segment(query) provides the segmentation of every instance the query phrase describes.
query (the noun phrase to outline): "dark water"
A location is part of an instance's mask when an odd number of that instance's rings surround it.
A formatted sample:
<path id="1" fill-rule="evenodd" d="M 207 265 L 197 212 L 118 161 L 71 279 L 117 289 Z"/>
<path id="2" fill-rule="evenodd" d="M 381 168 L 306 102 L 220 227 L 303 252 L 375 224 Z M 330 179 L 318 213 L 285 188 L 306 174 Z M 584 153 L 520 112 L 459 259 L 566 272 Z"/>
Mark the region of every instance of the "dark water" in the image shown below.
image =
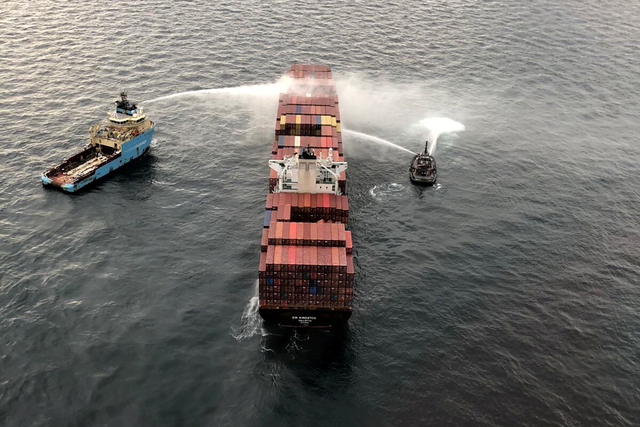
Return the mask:
<path id="1" fill-rule="evenodd" d="M 637 172 L 640 99 L 640 7 L 634 1 L 526 1 L 302 2 L 190 2 L 4 1 L 0 5 L 0 425 L 6 426 L 635 426 L 640 425 L 640 185 Z M 263 330 L 247 312 L 255 287 L 271 132 L 277 98 L 267 90 L 182 97 L 146 105 L 158 124 L 152 155 L 81 195 L 71 196 L 41 188 L 38 173 L 84 144 L 89 126 L 104 115 L 122 88 L 138 101 L 191 90 L 273 83 L 292 62 L 320 62 L 332 66 L 339 85 L 344 126 L 419 150 L 425 131 L 414 124 L 433 115 L 464 122 L 467 131 L 443 138 L 438 145 L 439 188 L 421 189 L 408 184 L 408 154 L 346 137 L 352 226 L 357 250 L 357 296 L 355 313 L 345 331 L 293 335 Z"/>

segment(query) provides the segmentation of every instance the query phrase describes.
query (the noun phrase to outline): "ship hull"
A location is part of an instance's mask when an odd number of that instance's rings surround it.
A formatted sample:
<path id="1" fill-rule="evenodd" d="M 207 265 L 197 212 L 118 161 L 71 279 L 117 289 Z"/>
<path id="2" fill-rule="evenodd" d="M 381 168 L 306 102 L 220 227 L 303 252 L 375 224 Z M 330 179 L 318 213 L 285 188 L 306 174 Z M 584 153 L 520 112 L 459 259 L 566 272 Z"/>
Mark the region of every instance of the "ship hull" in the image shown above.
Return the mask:
<path id="1" fill-rule="evenodd" d="M 74 193 L 79 191 L 101 179 L 106 177 L 118 169 L 134 160 L 141 158 L 149 152 L 155 126 L 152 126 L 148 131 L 137 136 L 126 142 L 122 146 L 121 153 L 99 167 L 90 175 L 80 180 L 70 183 L 64 183 L 56 182 L 56 180 L 46 176 L 46 173 L 41 175 L 43 185 L 59 189 L 68 193 Z"/>
<path id="2" fill-rule="evenodd" d="M 261 252 L 258 273 L 259 313 L 267 325 L 286 328 L 334 328 L 346 324 L 351 315 L 354 299 L 355 272 L 353 256 L 353 238 L 348 227 L 349 207 L 346 185 L 346 162 L 344 158 L 338 98 L 329 66 L 294 64 L 287 73 L 292 82 L 290 92 L 280 94 L 271 154 L 269 182 L 260 248 Z"/>
<path id="3" fill-rule="evenodd" d="M 435 174 L 432 176 L 420 176 L 413 173 L 410 173 L 410 180 L 415 184 L 425 186 L 432 186 L 436 183 L 437 179 L 437 175 Z"/>
<path id="4" fill-rule="evenodd" d="M 427 163 L 420 164 L 421 158 L 423 162 L 426 156 L 422 153 L 415 156 L 409 169 L 411 182 L 418 185 L 427 186 L 431 186 L 435 184 L 437 180 L 437 171 L 435 165 L 435 159 L 429 155 L 427 158 Z"/>
<path id="5" fill-rule="evenodd" d="M 260 308 L 259 313 L 265 322 L 276 325 L 280 327 L 305 328 L 331 328 L 346 323 L 351 316 L 352 312 L 350 309 L 342 309 L 338 310 L 326 309 L 304 309 L 282 308 L 276 309 Z"/>

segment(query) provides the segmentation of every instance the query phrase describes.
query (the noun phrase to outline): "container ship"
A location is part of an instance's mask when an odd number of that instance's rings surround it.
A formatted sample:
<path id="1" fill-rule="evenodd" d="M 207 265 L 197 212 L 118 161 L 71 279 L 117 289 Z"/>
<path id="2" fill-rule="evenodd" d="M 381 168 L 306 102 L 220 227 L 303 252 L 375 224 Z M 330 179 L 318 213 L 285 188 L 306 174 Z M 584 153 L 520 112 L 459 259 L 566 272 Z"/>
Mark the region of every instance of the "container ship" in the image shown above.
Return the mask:
<path id="1" fill-rule="evenodd" d="M 338 100 L 330 68 L 322 65 L 292 65 L 287 73 L 290 83 L 286 92 L 280 94 L 275 129 L 275 137 L 269 162 L 270 172 L 261 244 L 259 271 L 259 313 L 266 322 L 284 327 L 326 328 L 345 323 L 351 317 L 354 291 L 353 237 L 348 229 L 349 205 L 346 193 L 346 163 L 343 153 Z"/>
<path id="2" fill-rule="evenodd" d="M 146 115 L 143 110 L 127 99 L 127 95 L 123 92 L 120 100 L 116 101 L 116 109 L 108 114 L 107 120 L 90 128 L 90 142 L 78 153 L 68 158 L 58 165 L 42 173 L 41 180 L 44 185 L 55 187 L 70 193 L 77 191 L 112 172 L 127 163 L 146 154 L 150 148 L 155 125 Z"/>

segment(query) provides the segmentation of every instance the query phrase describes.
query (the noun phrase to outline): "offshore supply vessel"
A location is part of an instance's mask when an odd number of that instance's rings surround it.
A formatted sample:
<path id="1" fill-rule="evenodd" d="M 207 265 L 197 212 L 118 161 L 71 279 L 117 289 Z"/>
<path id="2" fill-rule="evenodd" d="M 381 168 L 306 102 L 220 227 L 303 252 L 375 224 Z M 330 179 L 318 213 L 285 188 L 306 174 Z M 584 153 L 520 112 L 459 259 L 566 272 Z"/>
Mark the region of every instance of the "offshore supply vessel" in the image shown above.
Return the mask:
<path id="1" fill-rule="evenodd" d="M 68 158 L 58 165 L 42 173 L 41 180 L 44 185 L 56 187 L 67 192 L 75 192 L 89 184 L 107 175 L 127 163 L 146 154 L 149 150 L 155 126 L 154 122 L 147 117 L 143 110 L 127 99 L 126 93 L 122 92 L 121 99 L 116 101 L 116 107 L 114 111 L 110 112 L 106 120 L 90 128 L 90 142 L 78 153 Z"/>
<path id="2" fill-rule="evenodd" d="M 269 163 L 270 173 L 261 245 L 259 272 L 259 312 L 265 321 L 285 327 L 329 327 L 343 323 L 351 316 L 354 290 L 353 246 L 351 233 L 347 228 L 349 207 L 346 192 L 346 164 L 343 154 L 339 106 L 330 68 L 322 65 L 307 65 L 295 64 L 287 73 L 290 83 L 286 92 L 280 94 L 275 129 L 275 138 Z"/>

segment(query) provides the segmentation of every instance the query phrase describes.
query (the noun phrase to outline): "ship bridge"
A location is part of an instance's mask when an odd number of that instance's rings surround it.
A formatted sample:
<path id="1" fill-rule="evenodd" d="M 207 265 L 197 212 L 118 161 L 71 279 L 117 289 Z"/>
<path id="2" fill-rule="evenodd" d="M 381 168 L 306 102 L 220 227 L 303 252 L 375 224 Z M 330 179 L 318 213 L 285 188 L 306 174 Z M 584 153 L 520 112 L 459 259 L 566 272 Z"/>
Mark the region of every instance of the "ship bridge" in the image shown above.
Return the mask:
<path id="1" fill-rule="evenodd" d="M 114 124 L 121 125 L 134 125 L 143 122 L 146 118 L 142 107 L 138 108 L 135 104 L 127 99 L 127 94 L 122 91 L 120 100 L 115 101 L 116 105 L 116 109 L 109 116 L 109 121 Z"/>
<path id="2" fill-rule="evenodd" d="M 321 151 L 317 157 L 314 150 L 306 147 L 300 154 L 296 154 L 279 159 L 273 159 L 269 161 L 269 165 L 277 174 L 277 183 L 274 190 L 278 192 L 308 193 L 312 194 L 325 193 L 340 195 L 341 191 L 338 184 L 341 173 L 347 170 L 347 162 L 334 160 L 333 149 L 328 149 L 328 157 L 325 158 Z"/>

